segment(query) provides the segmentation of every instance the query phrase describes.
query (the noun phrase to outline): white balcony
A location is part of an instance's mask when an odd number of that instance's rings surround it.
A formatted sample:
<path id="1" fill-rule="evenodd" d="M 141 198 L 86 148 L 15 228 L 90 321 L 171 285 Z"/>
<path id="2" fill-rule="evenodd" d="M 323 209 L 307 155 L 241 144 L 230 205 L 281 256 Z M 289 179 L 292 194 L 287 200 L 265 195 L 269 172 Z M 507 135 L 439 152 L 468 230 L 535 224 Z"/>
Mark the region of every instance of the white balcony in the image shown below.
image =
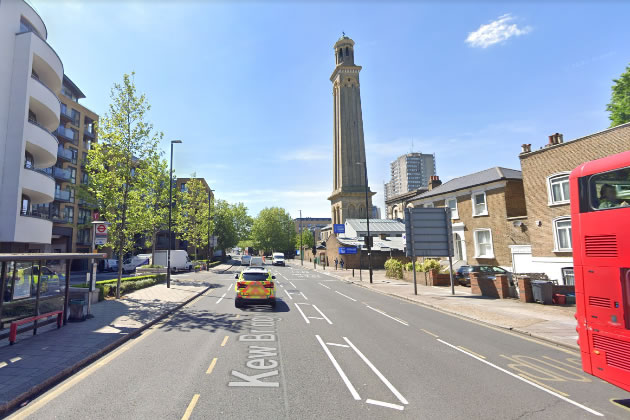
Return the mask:
<path id="1" fill-rule="evenodd" d="M 49 220 L 36 217 L 18 215 L 16 221 L 16 228 L 14 238 L 14 242 L 31 243 L 38 243 L 51 244 L 52 230 L 53 223 Z"/>
<path id="2" fill-rule="evenodd" d="M 55 182 L 53 178 L 38 171 L 22 167 L 20 180 L 22 188 L 22 194 L 29 196 L 31 200 L 31 204 L 40 204 L 52 202 L 54 198 L 55 188 Z"/>
<path id="3" fill-rule="evenodd" d="M 50 131 L 54 131 L 59 126 L 60 118 L 60 102 L 55 93 L 48 88 L 40 81 L 32 77 L 30 77 L 28 81 L 29 109 L 35 113 L 37 117 L 38 124 L 44 127 Z"/>
<path id="4" fill-rule="evenodd" d="M 56 52 L 42 39 L 32 32 L 18 35 L 30 37 L 31 52 L 33 53 L 32 68 L 42 82 L 44 84 L 55 93 L 59 93 L 62 85 L 64 71 L 62 62 Z"/>
<path id="5" fill-rule="evenodd" d="M 26 121 L 24 129 L 24 138 L 26 142 L 26 151 L 32 154 L 35 162 L 35 168 L 45 168 L 53 166 L 56 163 L 58 150 L 58 142 L 55 136 L 51 134 L 51 132 L 36 123 L 30 121 Z"/>

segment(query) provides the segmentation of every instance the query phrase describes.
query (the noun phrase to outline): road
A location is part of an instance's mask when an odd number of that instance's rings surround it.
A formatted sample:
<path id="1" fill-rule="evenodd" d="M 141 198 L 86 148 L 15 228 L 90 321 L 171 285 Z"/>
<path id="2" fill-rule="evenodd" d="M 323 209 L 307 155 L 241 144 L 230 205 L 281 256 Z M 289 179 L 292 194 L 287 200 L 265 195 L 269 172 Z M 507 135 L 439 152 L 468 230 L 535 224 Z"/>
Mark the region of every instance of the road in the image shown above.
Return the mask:
<path id="1" fill-rule="evenodd" d="M 329 275 L 295 266 L 273 268 L 280 300 L 275 310 L 261 305 L 235 309 L 234 271 L 215 276 L 221 287 L 206 292 L 174 315 L 36 399 L 13 415 L 36 419 L 65 418 L 201 419 L 206 418 L 239 419 L 394 418 L 491 419 L 550 418 L 629 418 L 630 411 L 609 401 L 614 398 L 628 398 L 628 394 L 581 371 L 578 353 L 502 330 L 495 329 L 349 284 Z"/>

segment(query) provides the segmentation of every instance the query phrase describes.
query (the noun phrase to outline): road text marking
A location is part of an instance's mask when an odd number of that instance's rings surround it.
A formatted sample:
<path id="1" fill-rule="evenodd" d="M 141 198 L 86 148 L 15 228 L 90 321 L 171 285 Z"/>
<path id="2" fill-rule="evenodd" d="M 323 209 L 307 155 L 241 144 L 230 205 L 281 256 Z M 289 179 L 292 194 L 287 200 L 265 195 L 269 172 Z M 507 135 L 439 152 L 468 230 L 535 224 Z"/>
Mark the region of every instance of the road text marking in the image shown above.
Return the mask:
<path id="1" fill-rule="evenodd" d="M 346 342 L 359 356 L 381 380 L 388 388 L 399 400 L 403 404 L 408 404 L 408 402 L 400 393 L 382 374 L 367 358 L 367 357 L 361 353 L 357 347 L 353 345 L 346 337 L 342 337 Z"/>
<path id="2" fill-rule="evenodd" d="M 217 358 L 214 358 L 210 364 L 206 372 L 206 374 L 211 374 L 216 364 L 217 360 Z"/>
<path id="3" fill-rule="evenodd" d="M 404 410 L 404 406 L 389 403 L 370 399 L 366 399 L 366 403 L 381 406 L 395 409 L 400 410 Z"/>
<path id="4" fill-rule="evenodd" d="M 366 305 L 368 308 L 381 314 L 402 324 L 406 326 L 409 326 L 409 324 L 405 321 L 399 319 L 389 315 L 382 311 L 378 309 L 372 307 L 368 305 Z"/>
<path id="5" fill-rule="evenodd" d="M 229 338 L 230 337 L 226 335 L 221 344 L 222 347 L 225 346 Z"/>
<path id="6" fill-rule="evenodd" d="M 200 396 L 200 394 L 195 394 L 192 399 L 187 408 L 182 418 L 182 420 L 188 420 L 190 417 L 194 408 L 195 407 Z"/>
<path id="7" fill-rule="evenodd" d="M 316 338 L 319 342 L 335 368 L 347 387 L 355 400 L 361 400 L 361 398 L 356 390 L 349 380 L 328 348 L 319 335 L 316 335 Z"/>
<path id="8" fill-rule="evenodd" d="M 338 294 L 352 301 L 356 302 L 356 299 L 350 297 L 338 291 L 334 291 Z"/>
<path id="9" fill-rule="evenodd" d="M 440 339 L 436 340 L 454 349 L 470 356 L 476 359 L 481 362 L 486 364 L 498 370 L 533 386 L 558 398 L 576 406 L 592 414 L 599 416 L 603 416 L 603 414 L 596 411 L 577 402 L 567 398 L 566 397 L 537 384 L 532 381 L 520 376 L 472 354 Z"/>

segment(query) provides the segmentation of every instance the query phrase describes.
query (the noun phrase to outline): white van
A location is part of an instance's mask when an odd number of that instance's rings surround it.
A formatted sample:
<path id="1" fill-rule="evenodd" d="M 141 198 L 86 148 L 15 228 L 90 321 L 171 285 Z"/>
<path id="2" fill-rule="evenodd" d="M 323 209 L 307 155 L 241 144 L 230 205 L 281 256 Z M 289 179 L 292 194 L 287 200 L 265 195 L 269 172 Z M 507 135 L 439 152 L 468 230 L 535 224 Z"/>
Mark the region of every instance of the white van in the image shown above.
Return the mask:
<path id="1" fill-rule="evenodd" d="M 127 259 L 123 261 L 123 266 L 122 273 L 130 273 L 135 272 L 136 268 L 140 266 L 149 264 L 149 258 L 145 255 L 138 255 Z"/>
<path id="2" fill-rule="evenodd" d="M 187 251 L 183 250 L 171 250 L 170 252 L 171 272 L 184 271 L 192 271 L 193 267 L 192 263 L 187 253 Z M 159 250 L 161 251 L 156 251 L 154 265 L 160 265 L 166 268 L 168 264 L 167 263 L 167 250 Z"/>
<path id="3" fill-rule="evenodd" d="M 264 266 L 264 262 L 263 257 L 259 256 L 252 256 L 249 263 L 250 266 L 260 266 L 260 267 Z"/>
<path id="4" fill-rule="evenodd" d="M 272 258 L 272 265 L 276 266 L 277 265 L 285 266 L 285 261 L 284 254 L 279 252 L 275 252 L 277 253 L 273 253 Z"/>
<path id="5" fill-rule="evenodd" d="M 250 264 L 251 256 L 249 255 L 242 255 L 241 258 L 241 265 L 248 265 Z"/>

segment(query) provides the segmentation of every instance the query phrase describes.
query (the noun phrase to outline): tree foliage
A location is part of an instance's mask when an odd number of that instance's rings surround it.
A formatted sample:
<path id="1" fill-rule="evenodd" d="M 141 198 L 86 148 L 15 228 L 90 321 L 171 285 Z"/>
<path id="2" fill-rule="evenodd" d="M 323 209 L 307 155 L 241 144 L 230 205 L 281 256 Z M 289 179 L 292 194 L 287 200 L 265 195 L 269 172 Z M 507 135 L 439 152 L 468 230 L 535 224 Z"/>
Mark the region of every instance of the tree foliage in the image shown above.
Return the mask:
<path id="1" fill-rule="evenodd" d="M 300 242 L 300 235 L 298 234 L 295 241 L 295 247 L 296 249 L 300 249 L 300 245 L 305 249 L 309 249 L 313 247 L 314 243 L 315 243 L 313 233 L 308 229 L 303 229 L 302 232 L 302 240 L 301 245 Z"/>
<path id="2" fill-rule="evenodd" d="M 145 221 L 145 225 L 146 231 L 143 233 L 146 239 L 146 246 L 151 246 L 152 250 L 152 261 L 155 261 L 155 250 L 157 235 L 159 231 L 167 228 L 168 224 L 169 175 L 168 172 L 168 164 L 164 158 L 162 152 L 156 152 L 149 155 L 145 161 L 146 165 L 145 170 L 140 172 L 140 175 L 143 179 L 143 185 L 145 185 L 145 195 L 143 199 L 149 210 L 146 212 Z"/>
<path id="3" fill-rule="evenodd" d="M 613 80 L 614 83 L 612 87 L 611 102 L 607 105 L 606 110 L 610 112 L 609 118 L 611 121 L 611 127 L 630 122 L 630 66 L 627 66 L 625 71 L 619 78 Z"/>
<path id="4" fill-rule="evenodd" d="M 295 242 L 295 238 L 296 234 L 293 220 L 286 210 L 278 207 L 264 208 L 254 220 L 251 231 L 251 237 L 256 249 L 262 250 L 266 253 L 282 250 L 288 251 Z"/>
<path id="5" fill-rule="evenodd" d="M 175 225 L 175 233 L 180 240 L 187 241 L 189 245 L 194 248 L 195 256 L 195 261 L 197 258 L 197 250 L 201 247 L 205 247 L 208 243 L 208 234 L 212 227 L 209 220 L 210 212 L 209 194 L 201 181 L 195 178 L 193 173 L 193 177 L 186 183 L 184 191 L 180 192 L 178 202 Z"/>
<path id="6" fill-rule="evenodd" d="M 86 170 L 89 176 L 88 192 L 94 197 L 103 219 L 110 222 L 108 244 L 118 255 L 118 278 L 117 297 L 119 297 L 120 281 L 123 266 L 122 262 L 124 254 L 132 249 L 135 235 L 147 231 L 147 214 L 151 211 L 145 199 L 148 195 L 147 177 L 144 173 L 147 169 L 147 160 L 157 153 L 157 144 L 162 134 L 153 132 L 153 126 L 144 119 L 150 106 L 144 94 L 138 96 L 133 79 L 134 73 L 124 75 L 122 83 L 115 83 L 110 93 L 111 101 L 108 112 L 100 118 L 97 128 L 99 143 L 95 143 L 89 152 Z"/>

